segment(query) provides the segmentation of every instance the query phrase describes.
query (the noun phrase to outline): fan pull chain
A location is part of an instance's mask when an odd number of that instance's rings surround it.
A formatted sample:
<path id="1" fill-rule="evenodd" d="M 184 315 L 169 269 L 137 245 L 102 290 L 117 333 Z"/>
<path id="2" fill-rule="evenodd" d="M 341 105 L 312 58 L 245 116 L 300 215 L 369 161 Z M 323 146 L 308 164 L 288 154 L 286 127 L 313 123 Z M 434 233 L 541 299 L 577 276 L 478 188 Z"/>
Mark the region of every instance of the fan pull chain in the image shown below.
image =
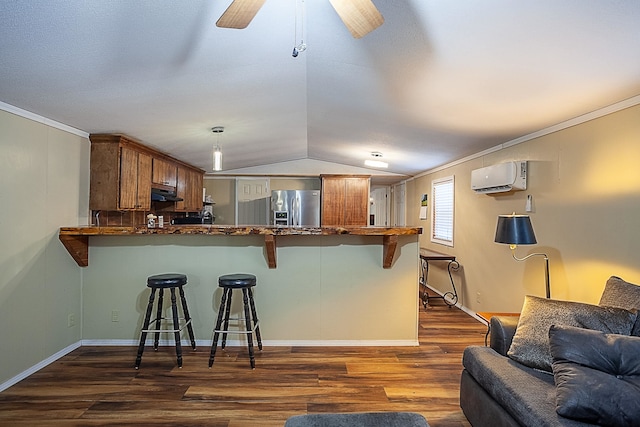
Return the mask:
<path id="1" fill-rule="evenodd" d="M 294 45 L 292 53 L 292 57 L 296 58 L 300 53 L 305 51 L 307 47 L 303 40 L 304 34 L 305 8 L 304 4 L 305 0 L 300 0 L 301 5 L 300 9 L 301 9 L 300 15 L 301 19 L 300 30 L 301 34 L 300 43 L 296 45 L 298 38 L 297 34 L 298 26 L 298 0 L 294 0 L 295 6 L 294 31 Z"/>

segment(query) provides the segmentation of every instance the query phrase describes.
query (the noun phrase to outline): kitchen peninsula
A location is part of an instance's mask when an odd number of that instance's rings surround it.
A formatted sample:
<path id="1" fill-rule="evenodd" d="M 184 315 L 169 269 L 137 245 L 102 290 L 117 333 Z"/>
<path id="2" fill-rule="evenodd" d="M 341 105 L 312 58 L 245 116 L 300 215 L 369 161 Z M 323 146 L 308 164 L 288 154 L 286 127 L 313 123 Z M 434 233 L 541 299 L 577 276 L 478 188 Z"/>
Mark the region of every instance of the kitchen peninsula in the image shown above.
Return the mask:
<path id="1" fill-rule="evenodd" d="M 268 346 L 313 345 L 360 346 L 417 345 L 418 312 L 419 228 L 339 227 L 299 228 L 283 228 L 259 226 L 195 226 L 189 225 L 150 229 L 143 227 L 64 227 L 59 232 L 59 237 L 77 258 L 85 260 L 87 267 L 79 267 L 82 278 L 83 310 L 82 319 L 83 345 L 135 345 L 149 295 L 146 280 L 149 275 L 174 272 L 188 275 L 188 284 L 185 288 L 198 346 L 209 344 L 221 295 L 217 283 L 219 275 L 234 273 L 248 273 L 256 275 L 258 281 L 254 292 L 264 344 Z M 231 310 L 241 310 L 242 302 L 239 298 Z M 188 351 L 185 355 L 185 364 L 189 364 Z M 66 261 L 78 264 L 68 255 Z M 228 345 L 243 345 L 242 340 Z M 275 265 L 277 249 L 277 268 L 269 268 Z"/>

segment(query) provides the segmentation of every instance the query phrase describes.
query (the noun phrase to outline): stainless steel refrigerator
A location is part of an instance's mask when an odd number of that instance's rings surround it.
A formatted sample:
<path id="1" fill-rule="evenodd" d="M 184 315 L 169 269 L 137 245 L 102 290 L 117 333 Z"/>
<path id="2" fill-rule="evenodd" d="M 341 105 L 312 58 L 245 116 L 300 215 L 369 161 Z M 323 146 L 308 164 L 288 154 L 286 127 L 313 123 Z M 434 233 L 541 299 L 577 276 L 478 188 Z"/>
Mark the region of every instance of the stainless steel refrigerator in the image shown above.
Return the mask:
<path id="1" fill-rule="evenodd" d="M 320 227 L 320 190 L 274 190 L 271 194 L 271 217 L 273 225 L 287 227 Z"/>

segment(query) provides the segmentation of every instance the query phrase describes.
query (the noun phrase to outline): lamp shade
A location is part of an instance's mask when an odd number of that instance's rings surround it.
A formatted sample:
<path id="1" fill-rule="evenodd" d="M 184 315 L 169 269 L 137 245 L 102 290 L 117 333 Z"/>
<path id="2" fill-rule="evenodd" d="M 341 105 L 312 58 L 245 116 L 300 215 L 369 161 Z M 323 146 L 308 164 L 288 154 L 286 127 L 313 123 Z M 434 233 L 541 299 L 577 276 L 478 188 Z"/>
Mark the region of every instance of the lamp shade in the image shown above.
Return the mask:
<path id="1" fill-rule="evenodd" d="M 530 219 L 529 215 L 500 215 L 497 222 L 495 238 L 495 243 L 500 243 L 513 245 L 530 244 L 536 244 L 537 242 L 533 228 Z"/>

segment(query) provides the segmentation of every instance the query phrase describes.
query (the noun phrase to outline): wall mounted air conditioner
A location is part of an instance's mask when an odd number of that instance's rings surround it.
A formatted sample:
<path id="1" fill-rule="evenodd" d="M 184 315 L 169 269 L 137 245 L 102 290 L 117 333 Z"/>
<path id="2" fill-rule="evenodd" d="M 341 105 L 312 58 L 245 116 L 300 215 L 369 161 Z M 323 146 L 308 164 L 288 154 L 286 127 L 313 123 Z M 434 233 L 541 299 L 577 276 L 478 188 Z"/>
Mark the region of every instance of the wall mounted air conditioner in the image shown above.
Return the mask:
<path id="1" fill-rule="evenodd" d="M 527 185 L 527 161 L 514 161 L 494 165 L 479 169 L 473 170 L 471 174 L 471 187 L 475 192 L 485 194 L 506 192 L 514 190 L 525 190 Z"/>

